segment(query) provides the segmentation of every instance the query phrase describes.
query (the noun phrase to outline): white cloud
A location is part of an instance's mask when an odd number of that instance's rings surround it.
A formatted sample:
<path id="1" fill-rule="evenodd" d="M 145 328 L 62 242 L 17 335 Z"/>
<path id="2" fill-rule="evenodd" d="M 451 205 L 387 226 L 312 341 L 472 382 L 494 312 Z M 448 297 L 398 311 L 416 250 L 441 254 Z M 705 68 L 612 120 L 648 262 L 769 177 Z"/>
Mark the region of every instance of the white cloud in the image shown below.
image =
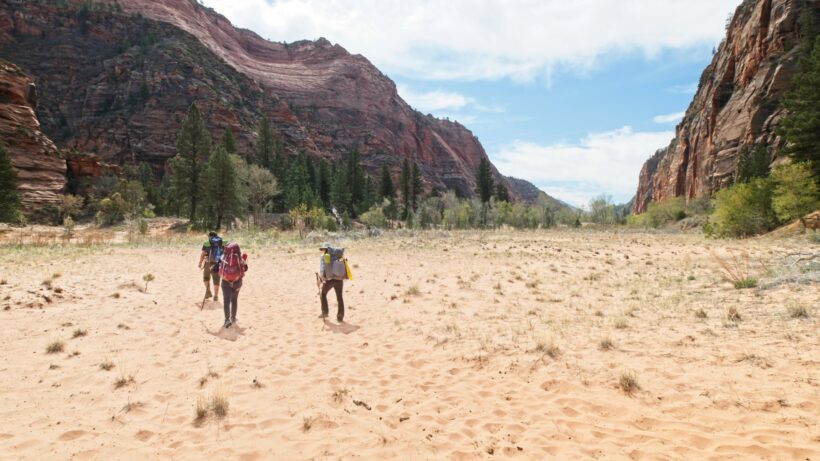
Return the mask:
<path id="1" fill-rule="evenodd" d="M 286 41 L 324 37 L 368 58 L 386 72 L 418 79 L 479 80 L 509 78 L 515 81 L 548 80 L 555 68 L 588 72 L 604 54 L 639 52 L 651 57 L 666 48 L 682 49 L 696 45 L 717 43 L 724 33 L 723 22 L 740 0 L 428 0 L 424 1 L 382 0 L 204 0 L 205 4 L 224 14 L 236 25 L 248 28 L 271 40 Z"/>
<path id="2" fill-rule="evenodd" d="M 686 112 L 678 112 L 676 113 L 655 116 L 653 119 L 654 122 L 658 124 L 665 124 L 676 123 L 682 120 Z"/>
<path id="3" fill-rule="evenodd" d="M 413 107 L 425 113 L 430 113 L 440 118 L 446 118 L 458 121 L 463 124 L 472 124 L 480 120 L 477 113 L 502 113 L 506 110 L 500 106 L 488 106 L 480 103 L 475 99 L 457 92 L 437 90 L 426 92 L 417 92 L 405 85 L 397 85 L 399 95 Z"/>
<path id="4" fill-rule="evenodd" d="M 616 202 L 626 202 L 634 195 L 640 169 L 645 160 L 656 150 L 668 144 L 675 134 L 671 131 L 653 132 L 636 132 L 628 126 L 614 131 L 590 134 L 577 142 L 543 145 L 522 141 L 515 141 L 491 154 L 494 163 L 503 174 L 528 180 L 549 194 L 577 206 L 586 205 L 590 199 L 603 193 L 611 195 Z"/>
<path id="5" fill-rule="evenodd" d="M 415 108 L 423 112 L 436 112 L 444 110 L 459 110 L 464 108 L 469 104 L 474 104 L 476 100 L 456 92 L 448 92 L 437 90 L 424 93 L 418 93 L 403 85 L 399 85 L 397 89 L 402 98 Z"/>

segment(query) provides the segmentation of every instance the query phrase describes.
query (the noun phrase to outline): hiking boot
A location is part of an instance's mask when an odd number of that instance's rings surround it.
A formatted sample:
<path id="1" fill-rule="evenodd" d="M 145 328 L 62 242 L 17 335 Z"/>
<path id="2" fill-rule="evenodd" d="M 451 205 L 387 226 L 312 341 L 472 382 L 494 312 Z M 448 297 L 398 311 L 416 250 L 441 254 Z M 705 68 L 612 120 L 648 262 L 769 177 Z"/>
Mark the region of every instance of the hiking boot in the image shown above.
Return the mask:
<path id="1" fill-rule="evenodd" d="M 343 318 L 339 317 L 337 317 L 337 321 L 340 323 L 343 323 Z"/>
<path id="2" fill-rule="evenodd" d="M 321 314 L 317 317 L 321 319 L 326 319 L 328 316 L 328 314 Z"/>
<path id="3" fill-rule="evenodd" d="M 223 328 L 227 328 L 226 329 L 231 327 L 232 323 L 230 319 L 225 319 L 225 321 L 223 325 Z"/>
<path id="4" fill-rule="evenodd" d="M 212 296 L 212 294 L 209 288 L 206 292 L 205 297 L 205 299 L 211 298 Z"/>
<path id="5" fill-rule="evenodd" d="M 218 301 L 218 295 L 213 295 L 213 301 L 219 302 Z"/>
<path id="6" fill-rule="evenodd" d="M 232 317 L 231 319 L 231 323 L 233 324 L 237 324 L 237 319 L 236 317 Z"/>

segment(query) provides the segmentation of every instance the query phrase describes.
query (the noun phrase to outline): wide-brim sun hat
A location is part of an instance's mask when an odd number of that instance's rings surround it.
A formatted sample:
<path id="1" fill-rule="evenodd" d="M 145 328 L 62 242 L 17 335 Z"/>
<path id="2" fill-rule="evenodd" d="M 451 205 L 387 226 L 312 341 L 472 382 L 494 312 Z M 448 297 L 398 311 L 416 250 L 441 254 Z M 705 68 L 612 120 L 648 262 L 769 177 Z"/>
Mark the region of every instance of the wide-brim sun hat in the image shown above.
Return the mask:
<path id="1" fill-rule="evenodd" d="M 329 249 L 330 248 L 330 244 L 328 242 L 323 242 L 319 248 L 321 250 Z"/>

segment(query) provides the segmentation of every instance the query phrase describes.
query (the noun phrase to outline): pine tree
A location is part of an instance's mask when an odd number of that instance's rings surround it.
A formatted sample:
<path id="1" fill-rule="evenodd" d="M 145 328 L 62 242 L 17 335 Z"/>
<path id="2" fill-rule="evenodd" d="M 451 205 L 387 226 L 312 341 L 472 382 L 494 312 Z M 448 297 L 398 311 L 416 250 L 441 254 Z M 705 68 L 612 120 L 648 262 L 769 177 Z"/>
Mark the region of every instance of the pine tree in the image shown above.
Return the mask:
<path id="1" fill-rule="evenodd" d="M 497 201 L 509 202 L 510 200 L 509 192 L 507 188 L 503 183 L 499 182 L 496 186 L 496 190 L 495 194 Z"/>
<path id="2" fill-rule="evenodd" d="M 317 177 L 317 184 L 316 188 L 317 192 L 317 198 L 322 204 L 324 208 L 328 208 L 330 204 L 330 196 L 332 177 L 327 162 L 320 159 Z"/>
<path id="3" fill-rule="evenodd" d="M 173 186 L 174 192 L 183 203 L 191 222 L 196 219 L 202 192 L 201 176 L 211 148 L 211 138 L 205 127 L 200 113 L 196 105 L 192 104 L 183 122 L 176 141 L 177 154 L 171 161 L 171 169 L 173 173 Z"/>
<path id="4" fill-rule="evenodd" d="M 313 193 L 313 188 L 309 178 L 306 166 L 306 161 L 303 155 L 300 154 L 296 161 L 292 162 L 289 168 L 286 183 L 286 206 L 289 211 L 301 205 L 305 205 L 309 208 L 313 207 L 315 201 Z"/>
<path id="5" fill-rule="evenodd" d="M 493 195 L 494 189 L 494 183 L 490 161 L 487 157 L 482 157 L 479 163 L 477 174 L 477 192 L 482 203 L 488 203 Z"/>
<path id="6" fill-rule="evenodd" d="M 382 167 L 381 174 L 381 178 L 379 192 L 379 197 L 382 199 L 387 199 L 393 201 L 395 198 L 395 190 L 390 172 L 386 163 Z"/>
<path id="7" fill-rule="evenodd" d="M 349 213 L 350 211 L 350 203 L 352 198 L 347 179 L 347 175 L 343 168 L 336 168 L 333 174 L 333 178 L 329 197 L 331 205 L 335 207 L 340 214 Z"/>
<path id="8" fill-rule="evenodd" d="M 347 181 L 351 196 L 351 205 L 349 211 L 354 218 L 361 211 L 363 207 L 366 211 L 367 206 L 365 206 L 366 199 L 365 180 L 365 175 L 360 162 L 360 155 L 358 151 L 354 149 L 347 158 L 346 167 Z"/>
<path id="9" fill-rule="evenodd" d="M 416 211 L 420 202 L 421 193 L 423 192 L 423 186 L 419 169 L 417 163 L 414 162 L 412 166 L 411 179 L 411 208 L 412 212 Z"/>
<path id="10" fill-rule="evenodd" d="M 736 182 L 741 183 L 746 183 L 755 178 L 764 177 L 769 176 L 770 170 L 770 160 L 767 148 L 763 145 L 757 145 L 752 149 L 744 148 L 741 153 L 739 158 L 736 176 Z"/>
<path id="11" fill-rule="evenodd" d="M 284 183 L 289 170 L 288 160 L 285 151 L 285 147 L 282 141 L 272 130 L 269 119 L 264 115 L 260 121 L 257 134 L 256 153 L 257 163 L 271 171 L 280 183 Z"/>
<path id="12" fill-rule="evenodd" d="M 214 149 L 207 163 L 204 175 L 205 195 L 207 202 L 206 209 L 210 212 L 206 222 L 213 225 L 215 229 L 219 230 L 224 219 L 230 218 L 237 211 L 237 189 L 236 176 L 233 165 L 227 152 L 222 144 L 218 144 Z"/>
<path id="13" fill-rule="evenodd" d="M 402 201 L 403 205 L 402 210 L 402 219 L 406 220 L 410 214 L 411 194 L 411 172 L 410 170 L 409 161 L 405 158 L 402 164 L 400 183 L 402 195 Z"/>
<path id="14" fill-rule="evenodd" d="M 236 149 L 235 142 L 232 132 L 229 128 L 225 128 L 222 136 L 220 141 L 222 145 L 225 149 L 228 154 L 235 154 L 237 153 Z"/>
<path id="15" fill-rule="evenodd" d="M 0 222 L 13 222 L 17 220 L 20 206 L 20 197 L 17 188 L 17 175 L 11 163 L 10 158 L 5 150 L 4 146 L 0 143 Z"/>
<path id="16" fill-rule="evenodd" d="M 781 124 L 781 130 L 787 142 L 785 151 L 797 161 L 807 161 L 811 162 L 815 177 L 820 176 L 820 37 L 813 29 L 813 20 L 804 20 L 804 27 L 802 28 L 804 55 L 798 72 L 792 80 L 793 88 L 784 98 L 783 105 L 788 111 Z"/>

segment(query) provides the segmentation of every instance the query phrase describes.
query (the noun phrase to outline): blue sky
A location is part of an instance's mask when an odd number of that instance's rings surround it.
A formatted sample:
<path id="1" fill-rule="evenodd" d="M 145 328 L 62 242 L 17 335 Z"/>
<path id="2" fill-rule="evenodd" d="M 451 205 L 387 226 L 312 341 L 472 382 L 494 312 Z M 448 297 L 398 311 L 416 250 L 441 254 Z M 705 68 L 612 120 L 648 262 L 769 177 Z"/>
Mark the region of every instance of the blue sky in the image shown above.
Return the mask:
<path id="1" fill-rule="evenodd" d="M 364 55 L 396 82 L 401 96 L 420 111 L 460 121 L 478 137 L 501 173 L 529 180 L 554 197 L 581 206 L 597 195 L 608 194 L 617 202 L 627 202 L 634 193 L 641 164 L 657 149 L 665 146 L 674 135 L 674 127 L 691 100 L 700 75 L 724 33 L 725 22 L 740 0 L 312 0 L 203 0 L 237 25 L 251 29 L 270 40 L 287 41 L 325 37 L 353 52 Z"/>

